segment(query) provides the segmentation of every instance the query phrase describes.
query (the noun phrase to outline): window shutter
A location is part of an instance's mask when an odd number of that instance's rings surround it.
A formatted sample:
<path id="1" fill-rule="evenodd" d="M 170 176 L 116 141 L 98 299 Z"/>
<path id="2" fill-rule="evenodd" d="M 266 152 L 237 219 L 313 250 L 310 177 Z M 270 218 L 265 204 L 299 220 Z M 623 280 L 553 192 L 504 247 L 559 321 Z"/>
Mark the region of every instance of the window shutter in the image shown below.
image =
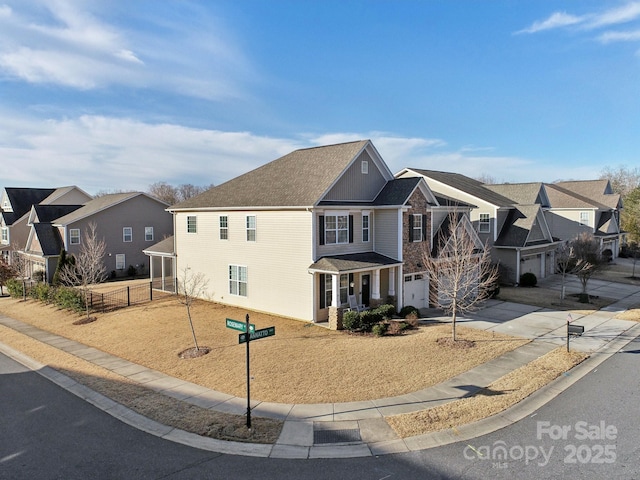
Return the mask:
<path id="1" fill-rule="evenodd" d="M 408 234 L 409 242 L 413 242 L 414 241 L 413 234 L 413 226 L 414 222 L 413 215 L 411 214 L 409 214 L 409 229 Z"/>
<path id="2" fill-rule="evenodd" d="M 427 216 L 428 215 L 424 214 L 422 216 L 422 233 L 423 241 L 427 241 L 428 240 L 427 233 Z"/>
<path id="3" fill-rule="evenodd" d="M 354 293 L 354 286 L 352 286 L 354 283 L 354 274 L 352 273 L 350 273 L 348 278 L 349 284 L 348 291 L 348 295 L 353 295 Z"/>
<path id="4" fill-rule="evenodd" d="M 320 308 L 322 309 L 326 308 L 325 301 L 325 274 L 321 274 L 319 275 L 320 283 Z"/>
<path id="5" fill-rule="evenodd" d="M 319 225 L 318 229 L 319 245 L 324 245 L 325 243 L 325 224 L 324 219 L 325 219 L 324 215 L 321 215 L 317 218 L 319 219 L 318 224 Z"/>
<path id="6" fill-rule="evenodd" d="M 349 215 L 348 220 L 348 226 L 349 230 L 348 234 L 349 238 L 349 243 L 353 243 L 354 241 L 354 227 L 353 229 L 354 224 L 354 220 L 353 215 Z"/>

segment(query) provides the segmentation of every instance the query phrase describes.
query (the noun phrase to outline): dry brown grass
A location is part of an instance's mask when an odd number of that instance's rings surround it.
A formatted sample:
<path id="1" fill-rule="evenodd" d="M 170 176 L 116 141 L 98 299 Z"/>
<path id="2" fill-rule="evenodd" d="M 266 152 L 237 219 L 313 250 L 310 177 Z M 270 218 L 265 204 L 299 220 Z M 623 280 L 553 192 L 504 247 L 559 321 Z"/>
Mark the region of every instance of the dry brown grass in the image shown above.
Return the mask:
<path id="1" fill-rule="evenodd" d="M 559 290 L 541 287 L 521 287 L 501 286 L 497 299 L 512 302 L 519 303 L 565 311 L 574 311 L 578 313 L 588 314 L 612 303 L 616 300 L 602 297 L 592 297 L 589 304 L 579 302 L 576 296 L 567 294 L 561 302 Z"/>
<path id="2" fill-rule="evenodd" d="M 245 427 L 246 418 L 242 416 L 225 414 L 198 407 L 152 391 L 108 370 L 50 346 L 0 325 L 0 334 L 3 342 L 35 359 L 41 363 L 46 364 L 80 383 L 149 418 L 163 424 L 201 435 L 224 440 L 247 441 L 255 443 L 274 443 L 280 434 L 283 422 L 262 418 L 254 418 L 251 431 Z"/>
<path id="3" fill-rule="evenodd" d="M 402 438 L 456 427 L 466 424 L 494 415 L 519 402 L 566 371 L 584 360 L 588 356 L 579 352 L 566 352 L 562 346 L 539 358 L 502 377 L 473 396 L 422 411 L 385 418 L 395 432 Z"/>
<path id="4" fill-rule="evenodd" d="M 526 340 L 461 327 L 457 329 L 459 337 L 477 342 L 473 349 L 452 349 L 436 344 L 437 339 L 451 335 L 450 324 L 427 325 L 397 337 L 356 336 L 293 320 L 252 312 L 251 321 L 258 328 L 276 326 L 276 335 L 251 343 L 252 398 L 261 401 L 288 403 L 321 403 L 365 400 L 405 394 L 436 384 L 524 344 Z M 97 321 L 82 326 L 73 325 L 76 315 L 30 300 L 26 302 L 5 298 L 0 303 L 0 311 L 6 315 L 178 378 L 239 397 L 246 397 L 245 347 L 238 344 L 238 332 L 225 327 L 225 318 L 244 319 L 246 311 L 208 302 L 197 302 L 192 312 L 199 344 L 212 347 L 210 354 L 194 359 L 179 359 L 178 353 L 193 345 L 185 310 L 172 296 L 146 304 L 99 315 Z"/>

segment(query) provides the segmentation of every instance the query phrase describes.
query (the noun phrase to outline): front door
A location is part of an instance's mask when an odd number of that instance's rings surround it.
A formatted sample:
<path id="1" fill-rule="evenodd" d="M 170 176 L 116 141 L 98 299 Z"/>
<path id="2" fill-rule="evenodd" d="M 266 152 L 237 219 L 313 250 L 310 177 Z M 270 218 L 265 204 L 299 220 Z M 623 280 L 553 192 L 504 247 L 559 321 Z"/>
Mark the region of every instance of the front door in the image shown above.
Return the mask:
<path id="1" fill-rule="evenodd" d="M 370 274 L 366 274 L 361 277 L 362 286 L 361 293 L 361 303 L 365 305 L 365 306 L 369 306 L 370 300 Z"/>

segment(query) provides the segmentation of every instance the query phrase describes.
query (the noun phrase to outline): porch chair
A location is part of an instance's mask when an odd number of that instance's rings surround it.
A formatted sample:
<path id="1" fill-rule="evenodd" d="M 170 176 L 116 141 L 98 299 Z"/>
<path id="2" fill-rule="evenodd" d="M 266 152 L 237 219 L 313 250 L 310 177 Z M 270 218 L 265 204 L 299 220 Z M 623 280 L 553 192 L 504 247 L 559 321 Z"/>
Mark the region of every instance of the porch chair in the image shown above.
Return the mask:
<path id="1" fill-rule="evenodd" d="M 355 295 L 349 295 L 348 298 L 349 307 L 348 310 L 353 311 L 355 311 L 359 313 L 364 311 L 368 309 L 362 304 L 358 304 Z"/>

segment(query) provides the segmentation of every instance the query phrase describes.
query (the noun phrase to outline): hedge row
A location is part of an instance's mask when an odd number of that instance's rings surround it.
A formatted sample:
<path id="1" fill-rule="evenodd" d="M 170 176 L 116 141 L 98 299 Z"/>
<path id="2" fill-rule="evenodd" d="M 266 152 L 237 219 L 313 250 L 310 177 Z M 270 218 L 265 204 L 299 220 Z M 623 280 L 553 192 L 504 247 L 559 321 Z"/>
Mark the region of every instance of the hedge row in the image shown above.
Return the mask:
<path id="1" fill-rule="evenodd" d="M 81 292 L 73 288 L 62 286 L 52 286 L 46 283 L 38 283 L 27 290 L 27 297 L 46 303 L 53 304 L 59 307 L 80 312 L 84 310 L 85 306 L 84 298 Z M 12 279 L 7 282 L 7 289 L 12 297 L 21 298 L 24 296 L 24 283 L 16 279 Z"/>

